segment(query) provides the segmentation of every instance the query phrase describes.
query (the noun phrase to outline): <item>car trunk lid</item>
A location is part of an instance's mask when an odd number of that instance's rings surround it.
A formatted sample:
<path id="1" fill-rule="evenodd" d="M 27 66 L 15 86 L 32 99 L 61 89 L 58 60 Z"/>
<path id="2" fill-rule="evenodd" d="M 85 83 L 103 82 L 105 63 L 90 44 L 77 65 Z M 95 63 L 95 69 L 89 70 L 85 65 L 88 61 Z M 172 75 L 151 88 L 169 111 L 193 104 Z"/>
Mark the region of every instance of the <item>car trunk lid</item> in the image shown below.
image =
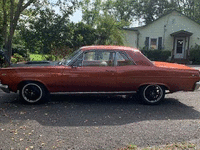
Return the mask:
<path id="1" fill-rule="evenodd" d="M 165 62 L 154 61 L 154 65 L 157 67 L 161 67 L 165 68 L 174 69 L 189 70 L 196 70 L 196 69 L 189 67 L 185 65 L 173 63 L 169 63 Z"/>

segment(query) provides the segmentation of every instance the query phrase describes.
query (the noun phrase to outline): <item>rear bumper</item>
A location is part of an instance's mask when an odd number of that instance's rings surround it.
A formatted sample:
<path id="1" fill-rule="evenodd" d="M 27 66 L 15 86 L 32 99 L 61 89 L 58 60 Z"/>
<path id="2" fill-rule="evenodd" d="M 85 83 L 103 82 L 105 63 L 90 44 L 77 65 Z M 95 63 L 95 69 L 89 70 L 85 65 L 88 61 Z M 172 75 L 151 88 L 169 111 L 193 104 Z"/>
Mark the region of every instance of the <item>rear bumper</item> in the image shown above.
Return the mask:
<path id="1" fill-rule="evenodd" d="M 200 86 L 200 81 L 198 82 L 197 83 L 196 81 L 194 90 L 198 90 Z"/>
<path id="2" fill-rule="evenodd" d="M 4 92 L 9 93 L 10 93 L 10 91 L 8 87 L 8 85 L 5 85 L 1 84 L 1 81 L 0 83 L 0 90 L 1 88 Z"/>

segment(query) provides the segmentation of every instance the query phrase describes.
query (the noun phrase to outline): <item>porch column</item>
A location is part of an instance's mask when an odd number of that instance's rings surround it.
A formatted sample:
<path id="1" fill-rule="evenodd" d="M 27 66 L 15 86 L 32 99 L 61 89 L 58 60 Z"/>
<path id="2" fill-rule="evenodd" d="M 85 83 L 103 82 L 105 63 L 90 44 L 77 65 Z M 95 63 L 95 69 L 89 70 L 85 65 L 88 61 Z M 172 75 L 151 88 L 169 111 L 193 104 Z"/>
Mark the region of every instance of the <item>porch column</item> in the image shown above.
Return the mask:
<path id="1" fill-rule="evenodd" d="M 190 35 L 188 38 L 188 43 L 187 54 L 187 58 L 185 58 L 189 60 L 190 52 Z"/>
<path id="2" fill-rule="evenodd" d="M 174 58 L 174 54 L 175 46 L 175 36 L 173 36 L 173 46 L 171 54 L 171 60 L 175 59 Z"/>

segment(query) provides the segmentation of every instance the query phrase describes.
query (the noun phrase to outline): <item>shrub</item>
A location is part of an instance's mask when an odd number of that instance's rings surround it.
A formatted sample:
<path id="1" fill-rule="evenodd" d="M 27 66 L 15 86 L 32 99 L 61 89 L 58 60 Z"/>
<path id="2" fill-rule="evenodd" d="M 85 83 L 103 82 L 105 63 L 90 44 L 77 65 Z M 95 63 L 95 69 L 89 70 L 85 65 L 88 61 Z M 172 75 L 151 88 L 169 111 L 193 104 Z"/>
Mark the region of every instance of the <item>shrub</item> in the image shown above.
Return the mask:
<path id="1" fill-rule="evenodd" d="M 15 54 L 11 57 L 11 62 L 13 63 L 22 62 L 20 61 L 25 61 L 26 59 L 24 57 L 17 53 L 13 53 Z"/>
<path id="2" fill-rule="evenodd" d="M 17 59 L 12 56 L 11 59 L 11 63 L 13 64 L 17 63 Z"/>
<path id="3" fill-rule="evenodd" d="M 52 57 L 52 59 L 55 58 L 53 59 L 58 60 L 64 58 L 66 56 L 70 55 L 73 51 L 74 50 L 70 48 L 65 46 L 61 46 L 63 47 L 57 47 L 52 49 L 50 55 L 52 55 L 51 59 Z"/>
<path id="4" fill-rule="evenodd" d="M 12 55 L 15 55 L 13 54 L 17 53 L 26 58 L 29 57 L 27 50 L 22 46 L 18 45 L 14 45 L 12 49 Z"/>
<path id="5" fill-rule="evenodd" d="M 191 47 L 189 60 L 192 61 L 192 64 L 200 64 L 200 45 L 195 45 L 192 49 Z"/>
<path id="6" fill-rule="evenodd" d="M 171 55 L 171 51 L 165 50 L 141 50 L 142 53 L 151 60 L 154 61 L 167 61 L 167 60 Z"/>
<path id="7" fill-rule="evenodd" d="M 48 56 L 44 56 L 47 61 L 54 61 L 55 60 L 55 56 L 53 55 L 46 55 Z"/>

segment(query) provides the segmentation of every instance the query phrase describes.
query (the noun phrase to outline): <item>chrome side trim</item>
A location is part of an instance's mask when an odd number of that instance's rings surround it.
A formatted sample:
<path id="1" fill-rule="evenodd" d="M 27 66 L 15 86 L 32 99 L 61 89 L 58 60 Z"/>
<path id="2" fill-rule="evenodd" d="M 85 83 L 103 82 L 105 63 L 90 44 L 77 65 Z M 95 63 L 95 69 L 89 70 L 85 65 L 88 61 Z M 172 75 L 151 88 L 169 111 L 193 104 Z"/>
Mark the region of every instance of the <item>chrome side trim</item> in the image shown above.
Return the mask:
<path id="1" fill-rule="evenodd" d="M 8 85 L 5 85 L 1 84 L 1 81 L 0 83 L 0 90 L 1 88 L 4 92 L 9 93 L 10 93 L 10 91 L 8 87 Z"/>
<path id="2" fill-rule="evenodd" d="M 198 82 L 197 83 L 196 81 L 194 90 L 198 90 L 200 86 L 200 81 Z"/>
<path id="3" fill-rule="evenodd" d="M 52 94 L 120 94 L 118 95 L 123 94 L 134 94 L 138 92 L 134 91 L 119 91 L 117 92 L 52 92 Z"/>

